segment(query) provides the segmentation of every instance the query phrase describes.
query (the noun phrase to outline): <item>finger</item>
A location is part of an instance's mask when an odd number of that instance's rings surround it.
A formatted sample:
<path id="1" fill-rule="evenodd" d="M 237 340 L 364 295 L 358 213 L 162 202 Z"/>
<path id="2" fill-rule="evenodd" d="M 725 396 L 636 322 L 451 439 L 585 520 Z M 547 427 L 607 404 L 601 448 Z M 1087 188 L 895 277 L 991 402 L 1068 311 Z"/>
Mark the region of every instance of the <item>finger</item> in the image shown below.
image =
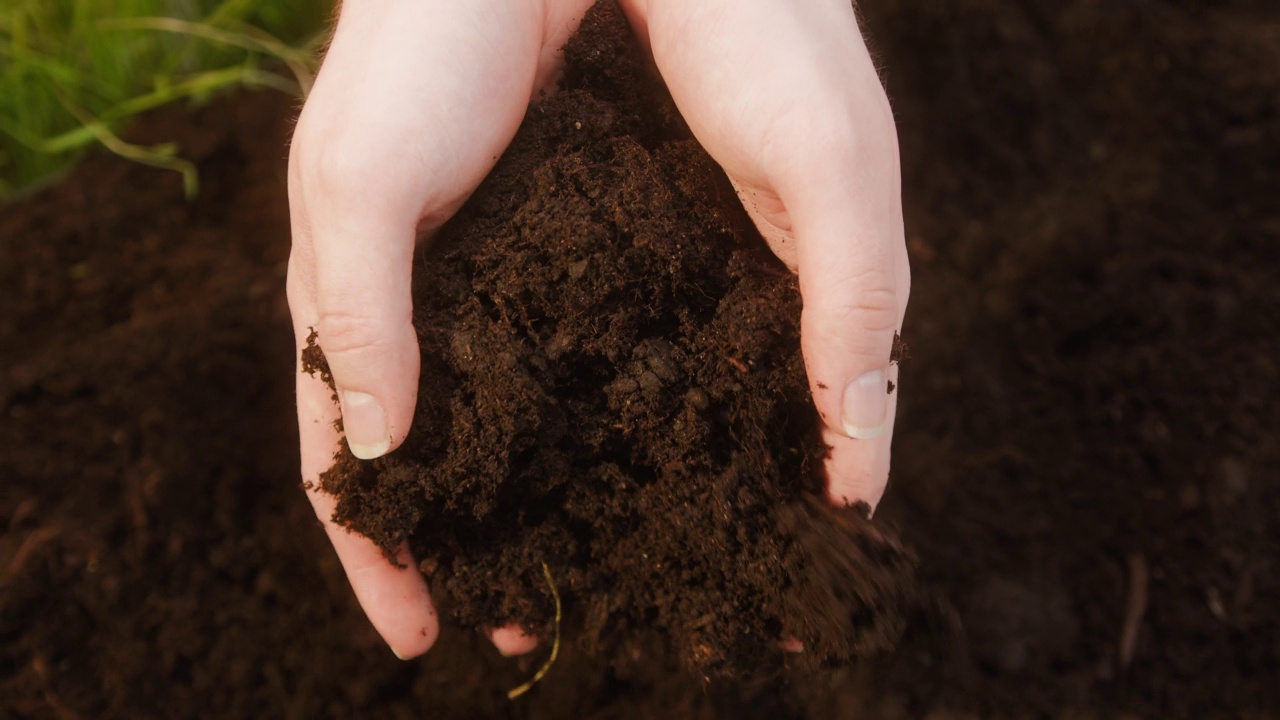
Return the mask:
<path id="1" fill-rule="evenodd" d="M 406 548 L 400 548 L 394 566 L 371 541 L 331 522 L 336 498 L 319 490 L 320 474 L 331 465 L 340 437 L 334 425 L 338 415 L 331 398 L 331 390 L 319 379 L 300 370 L 296 379 L 302 475 L 308 496 L 324 526 L 361 606 L 375 628 L 398 657 L 405 659 L 419 655 L 431 647 L 438 635 L 438 620 L 425 583 Z M 307 328 L 295 325 L 299 357 L 306 344 Z"/>
<path id="2" fill-rule="evenodd" d="M 896 146 L 890 129 L 884 147 L 854 154 L 847 163 L 827 167 L 815 165 L 814 183 L 788 202 L 794 226 L 802 297 L 801 339 L 810 385 L 832 451 L 827 466 L 830 496 L 837 502 L 865 501 L 873 506 L 879 500 L 888 477 L 889 449 L 896 409 L 897 367 L 891 362 L 895 340 L 901 328 L 909 292 L 910 277 L 905 253 L 896 166 Z M 871 163 L 881 163 L 882 170 L 865 172 Z"/>
<path id="3" fill-rule="evenodd" d="M 872 440 L 853 439 L 824 427 L 823 440 L 831 448 L 825 466 L 828 482 L 827 490 L 829 501 L 838 506 L 845 506 L 864 502 L 872 512 L 876 508 L 884 493 L 889 478 L 892 434 L 896 413 L 896 403 L 890 403 L 885 431 L 878 437 Z"/>
<path id="4" fill-rule="evenodd" d="M 438 617 L 427 588 L 407 547 L 398 548 L 394 566 L 370 540 L 328 522 L 326 529 L 343 566 L 360 606 L 375 629 L 399 659 L 408 660 L 427 652 L 434 644 L 438 636 Z M 323 509 L 317 505 L 317 513 Z"/>
<path id="5" fill-rule="evenodd" d="M 801 292 L 804 301 L 801 322 L 802 343 L 815 401 L 829 429 L 853 439 L 872 440 L 885 431 L 893 398 L 889 391 L 892 349 L 905 311 L 907 288 L 900 287 L 906 277 L 894 247 L 901 234 L 900 228 L 886 228 L 862 215 L 856 202 L 806 209 L 807 199 L 794 203 Z"/>
<path id="6" fill-rule="evenodd" d="M 314 226 L 316 317 L 314 327 L 332 373 L 341 409 L 346 440 L 354 456 L 364 459 L 378 458 L 400 443 L 408 432 L 416 401 L 420 358 L 417 337 L 412 324 L 411 275 L 414 235 L 412 214 L 381 214 L 377 211 L 330 215 Z"/>
<path id="7" fill-rule="evenodd" d="M 777 194 L 734 182 L 748 212 L 778 257 L 799 274 L 805 299 L 802 321 L 802 338 L 811 390 L 824 425 L 824 440 L 831 449 L 826 465 L 829 498 L 838 505 L 866 502 L 873 510 L 883 493 L 888 477 L 891 441 L 896 411 L 897 366 L 889 361 L 909 292 L 910 276 L 899 222 L 875 219 L 882 214 L 873 210 L 865 215 L 868 221 L 859 223 L 855 203 L 836 204 L 826 213 L 835 216 L 842 212 L 854 216 L 847 237 L 857 238 L 861 231 L 870 240 L 840 242 L 840 234 L 828 230 L 825 236 L 836 239 L 823 249 L 820 234 L 811 228 L 822 223 L 805 223 L 798 241 L 790 213 Z M 881 302 L 894 308 L 871 308 L 875 300 L 849 301 L 861 291 L 856 282 L 842 279 L 862 272 L 866 278 L 893 277 L 892 284 L 882 287 L 878 294 L 892 298 Z M 805 189 L 794 203 L 802 214 L 824 211 L 813 201 L 815 190 Z M 819 258 L 807 258 L 802 272 L 799 258 L 801 245 Z M 860 252 L 867 269 L 859 270 L 856 258 Z M 828 256 L 846 259 L 832 263 L 821 260 Z M 876 324 L 888 325 L 893 332 L 883 332 Z M 863 366 L 847 361 L 862 356 Z M 835 187 L 845 187 L 855 184 L 848 179 Z M 892 197 L 882 201 L 893 210 Z M 871 316 L 875 311 L 883 314 L 879 320 Z M 888 243 L 877 241 L 878 237 L 890 238 Z M 809 165 L 815 172 L 822 165 Z"/>
<path id="8" fill-rule="evenodd" d="M 539 642 L 536 636 L 527 634 L 515 624 L 491 630 L 486 633 L 497 650 L 505 657 L 512 657 L 527 654 L 537 648 Z"/>

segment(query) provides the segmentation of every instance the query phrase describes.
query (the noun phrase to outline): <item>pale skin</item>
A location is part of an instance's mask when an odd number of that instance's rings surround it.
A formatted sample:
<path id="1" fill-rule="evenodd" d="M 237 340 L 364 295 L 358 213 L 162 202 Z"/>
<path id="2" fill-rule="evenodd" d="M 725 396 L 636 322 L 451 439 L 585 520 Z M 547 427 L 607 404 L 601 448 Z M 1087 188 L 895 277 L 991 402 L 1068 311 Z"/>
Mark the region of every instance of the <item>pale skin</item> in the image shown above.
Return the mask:
<path id="1" fill-rule="evenodd" d="M 298 123 L 289 157 L 289 192 L 293 234 L 287 293 L 299 352 L 314 327 L 334 374 L 349 446 L 358 457 L 373 458 L 398 448 L 413 421 L 419 366 L 410 292 L 412 254 L 470 195 L 511 141 L 530 102 L 555 83 L 562 48 L 592 0 L 348 0 L 342 8 L 331 47 Z M 751 218 L 779 257 L 798 274 L 803 301 L 800 335 L 811 389 L 831 452 L 826 465 L 829 496 L 834 503 L 879 502 L 887 482 L 897 394 L 886 389 L 898 376 L 889 361 L 894 333 L 901 327 L 910 283 L 902 220 L 897 139 L 892 114 L 848 0 L 625 0 L 621 5 L 695 135 L 732 180 Z M 438 634 L 438 620 L 427 587 L 406 547 L 399 551 L 400 568 L 390 563 L 370 541 L 331 523 L 334 498 L 312 489 L 308 493 L 367 616 L 398 657 L 411 658 L 428 650 Z M 333 427 L 340 411 L 323 382 L 298 370 L 297 391 L 302 476 L 313 487 L 343 439 Z M 504 655 L 527 653 L 538 641 L 514 628 L 498 628 L 489 636 Z"/>

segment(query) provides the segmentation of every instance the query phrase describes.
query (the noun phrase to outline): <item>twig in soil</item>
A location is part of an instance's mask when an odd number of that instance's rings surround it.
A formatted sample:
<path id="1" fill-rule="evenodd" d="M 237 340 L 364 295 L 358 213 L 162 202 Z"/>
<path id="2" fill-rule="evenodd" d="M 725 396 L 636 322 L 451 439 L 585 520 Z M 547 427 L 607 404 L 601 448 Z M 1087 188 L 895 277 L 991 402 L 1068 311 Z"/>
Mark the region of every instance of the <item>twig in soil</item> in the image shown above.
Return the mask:
<path id="1" fill-rule="evenodd" d="M 1139 629 L 1148 604 L 1149 571 L 1144 558 L 1136 553 L 1128 556 L 1129 582 L 1129 589 L 1125 615 L 1118 650 L 1120 669 L 1125 671 L 1133 661 Z"/>
<path id="2" fill-rule="evenodd" d="M 551 592 L 555 607 L 553 644 L 548 659 L 529 681 L 509 691 L 507 695 L 510 701 L 524 694 L 545 676 L 557 659 L 560 643 L 561 603 L 557 588 L 547 565 L 543 561 L 542 566 L 544 577 Z"/>

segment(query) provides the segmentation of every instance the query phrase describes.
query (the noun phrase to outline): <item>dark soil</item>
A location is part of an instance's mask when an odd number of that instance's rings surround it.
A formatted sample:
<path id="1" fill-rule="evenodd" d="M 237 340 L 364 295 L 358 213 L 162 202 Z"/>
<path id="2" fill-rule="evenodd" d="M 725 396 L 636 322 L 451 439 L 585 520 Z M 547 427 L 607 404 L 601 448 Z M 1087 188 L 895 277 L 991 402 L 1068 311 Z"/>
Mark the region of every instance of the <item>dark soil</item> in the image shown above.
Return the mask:
<path id="1" fill-rule="evenodd" d="M 636 639 L 636 664 L 605 667 L 568 641 L 556 666 L 531 693 L 512 703 L 503 694 L 529 677 L 545 655 L 506 661 L 472 633 L 451 629 L 421 662 L 396 662 L 362 618 L 298 484 L 290 335 L 282 288 L 288 237 L 282 161 L 292 105 L 271 95 L 246 95 L 199 110 L 155 113 L 132 131 L 138 142 L 178 139 L 202 169 L 202 196 L 186 205 L 177 178 L 102 155 L 87 161 L 58 186 L 0 212 L 0 717 L 819 717 L 1280 718 L 1280 491 L 1280 411 L 1275 404 L 1280 368 L 1280 205 L 1280 16 L 1269 3 L 1009 3 L 963 0 L 945 4 L 861 2 L 900 122 L 914 293 L 905 331 L 912 353 L 903 367 L 894 477 L 876 518 L 892 521 L 918 551 L 927 597 L 897 651 L 867 665 L 794 679 L 799 692 L 690 677 L 650 638 Z M 541 559 L 531 558 L 523 582 L 535 591 Z"/>
<path id="2" fill-rule="evenodd" d="M 891 647 L 900 630 L 913 558 L 865 520 L 865 508 L 825 509 L 821 465 L 825 453 L 799 350 L 799 285 L 754 232 L 731 187 L 683 126 L 614 2 L 593 7 L 565 49 L 566 69 L 560 92 L 534 106 L 508 152 L 465 207 L 420 256 L 415 271 L 415 318 L 423 366 L 415 423 L 403 448 L 381 460 L 360 462 L 343 445 L 320 486 L 339 497 L 334 519 L 375 539 L 391 556 L 407 538 L 448 617 L 472 629 L 517 623 L 547 639 L 557 632 L 543 564 L 575 614 L 560 634 L 609 659 L 638 627 L 664 635 L 695 673 L 737 675 L 783 659 L 778 643 L 785 631 L 805 643 L 807 664 L 843 662 Z M 313 337 L 303 367 L 329 373 Z"/>

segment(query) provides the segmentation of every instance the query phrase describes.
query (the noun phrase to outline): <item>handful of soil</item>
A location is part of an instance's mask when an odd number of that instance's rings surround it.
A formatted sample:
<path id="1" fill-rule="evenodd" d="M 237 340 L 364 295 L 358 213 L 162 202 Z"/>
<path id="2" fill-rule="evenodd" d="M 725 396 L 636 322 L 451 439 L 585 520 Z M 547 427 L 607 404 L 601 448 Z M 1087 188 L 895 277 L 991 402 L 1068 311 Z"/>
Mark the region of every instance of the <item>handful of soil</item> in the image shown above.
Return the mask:
<path id="1" fill-rule="evenodd" d="M 401 449 L 378 461 L 358 461 L 342 445 L 321 486 L 339 499 L 334 519 L 391 551 L 407 538 L 446 617 L 468 627 L 518 624 L 548 640 L 555 632 L 608 658 L 636 631 L 662 633 L 688 667 L 702 674 L 744 675 L 779 662 L 778 639 L 791 635 L 805 643 L 804 663 L 841 663 L 891 645 L 897 636 L 913 558 L 865 519 L 865 509 L 828 507 L 820 471 L 825 454 L 797 340 L 800 302 L 796 280 L 768 253 L 720 171 L 693 139 L 635 44 L 624 18 L 612 1 L 592 9 L 565 50 L 567 67 L 561 91 L 532 107 L 508 152 L 468 203 L 421 255 L 415 271 L 415 323 L 422 350 L 421 384 L 413 429 Z M 569 611 L 559 629 L 544 563 Z M 309 370 L 327 370 L 317 346 L 303 353 Z"/>

